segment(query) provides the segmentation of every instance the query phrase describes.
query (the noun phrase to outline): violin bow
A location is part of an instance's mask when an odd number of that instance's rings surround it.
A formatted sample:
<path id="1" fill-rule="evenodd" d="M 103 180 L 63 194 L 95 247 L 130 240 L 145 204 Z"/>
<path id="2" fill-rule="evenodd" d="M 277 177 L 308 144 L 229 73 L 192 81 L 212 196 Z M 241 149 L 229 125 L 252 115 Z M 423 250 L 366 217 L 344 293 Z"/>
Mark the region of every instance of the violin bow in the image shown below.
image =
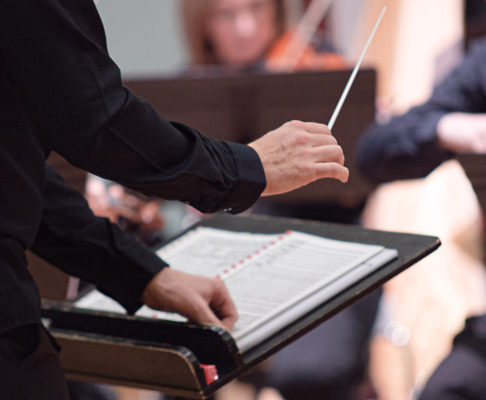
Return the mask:
<path id="1" fill-rule="evenodd" d="M 290 71 L 294 71 L 297 65 L 299 59 L 306 48 L 312 39 L 318 27 L 328 10 L 333 1 L 334 0 L 313 0 L 309 5 L 306 10 L 288 44 L 283 54 L 281 68 Z"/>

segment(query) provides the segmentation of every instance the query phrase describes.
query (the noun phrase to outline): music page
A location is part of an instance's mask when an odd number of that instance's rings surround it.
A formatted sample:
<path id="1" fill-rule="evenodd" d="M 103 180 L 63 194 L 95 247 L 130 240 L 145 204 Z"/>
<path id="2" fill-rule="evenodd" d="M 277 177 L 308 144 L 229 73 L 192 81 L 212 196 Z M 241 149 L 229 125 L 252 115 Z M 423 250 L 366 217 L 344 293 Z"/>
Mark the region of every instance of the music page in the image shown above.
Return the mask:
<path id="1" fill-rule="evenodd" d="M 382 246 L 336 241 L 294 231 L 289 231 L 270 246 L 265 251 L 246 259 L 245 263 L 234 272 L 224 278 L 226 284 L 239 312 L 239 319 L 236 324 L 233 333 L 236 339 L 241 337 L 269 319 L 279 314 L 304 298 L 321 289 L 376 254 L 383 250 Z"/>
<path id="2" fill-rule="evenodd" d="M 328 239 L 295 231 L 289 231 L 279 234 L 257 234 L 202 227 L 198 227 L 157 251 L 157 255 L 166 261 L 173 268 L 184 272 L 212 277 L 219 276 L 223 279 L 240 315 L 232 333 L 239 348 L 243 351 L 269 336 L 390 261 L 398 256 L 396 251 L 379 246 Z M 78 307 L 117 312 L 123 312 L 122 307 L 99 292 L 93 291 L 74 304 Z M 182 321 L 187 320 L 177 314 L 156 311 L 144 306 L 136 315 L 154 318 Z"/>
<path id="3" fill-rule="evenodd" d="M 158 250 L 157 255 L 165 261 L 173 268 L 183 272 L 212 277 L 224 274 L 226 270 L 237 263 L 268 245 L 277 239 L 279 235 L 275 234 L 256 234 L 244 232 L 237 232 L 211 228 L 202 227 L 198 227 Z"/>

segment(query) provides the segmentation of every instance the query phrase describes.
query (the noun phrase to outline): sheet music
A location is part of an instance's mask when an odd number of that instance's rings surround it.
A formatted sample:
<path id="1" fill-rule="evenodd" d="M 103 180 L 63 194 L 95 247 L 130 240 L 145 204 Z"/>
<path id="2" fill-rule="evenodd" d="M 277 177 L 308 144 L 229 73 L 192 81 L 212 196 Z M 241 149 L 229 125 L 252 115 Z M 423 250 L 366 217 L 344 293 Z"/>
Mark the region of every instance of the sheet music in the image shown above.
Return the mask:
<path id="1" fill-rule="evenodd" d="M 175 269 L 190 273 L 208 276 L 219 276 L 223 279 L 240 315 L 232 334 L 242 352 L 287 325 L 393 259 L 397 257 L 397 252 L 380 246 L 334 240 L 294 231 L 278 234 L 251 234 L 204 227 L 198 227 L 156 252 Z M 78 307 L 114 312 L 125 312 L 118 303 L 99 292 L 93 291 L 74 304 Z M 135 315 L 177 321 L 187 321 L 184 317 L 173 313 L 156 311 L 144 306 Z"/>
<path id="2" fill-rule="evenodd" d="M 383 250 L 383 246 L 367 245 L 331 240 L 293 231 L 279 240 L 266 251 L 246 260 L 245 264 L 234 273 L 225 278 L 225 282 L 239 313 L 239 319 L 234 327 L 233 334 L 237 339 L 269 319 L 277 315 L 299 301 L 325 286 L 374 255 Z"/>
<path id="3" fill-rule="evenodd" d="M 363 263 L 352 269 L 346 274 L 330 283 L 314 293 L 298 302 L 293 306 L 283 311 L 273 318 L 262 323 L 256 328 L 238 334 L 237 343 L 240 351 L 244 351 L 259 343 L 297 320 L 304 315 L 366 276 L 396 258 L 398 254 L 395 249 L 385 249 L 381 251 Z"/>
<path id="4" fill-rule="evenodd" d="M 124 308 L 116 301 L 97 290 L 93 290 L 75 302 L 75 306 L 79 308 L 113 313 L 120 314 L 125 314 L 126 312 Z M 149 318 L 169 320 L 173 321 L 186 322 L 187 318 L 175 313 L 160 311 L 152 309 L 149 307 L 144 305 L 137 311 L 135 315 Z"/>
<path id="5" fill-rule="evenodd" d="M 203 227 L 199 227 L 157 251 L 157 255 L 173 267 L 180 271 L 211 277 L 223 274 L 223 272 L 239 261 L 261 249 L 265 246 L 276 240 L 279 235 L 273 234 L 255 234 L 244 232 L 235 232 Z"/>
<path id="6" fill-rule="evenodd" d="M 199 227 L 170 243 L 155 253 L 170 265 L 181 271 L 211 277 L 219 275 L 225 275 L 225 270 L 238 263 L 249 255 L 254 254 L 278 239 L 279 234 L 255 234 L 244 232 L 235 232 L 203 227 Z M 125 309 L 117 302 L 97 290 L 93 290 L 84 296 L 75 303 L 76 307 L 114 313 L 125 313 Z M 179 314 L 154 310 L 144 305 L 134 315 L 176 321 L 187 321 L 187 319 Z"/>

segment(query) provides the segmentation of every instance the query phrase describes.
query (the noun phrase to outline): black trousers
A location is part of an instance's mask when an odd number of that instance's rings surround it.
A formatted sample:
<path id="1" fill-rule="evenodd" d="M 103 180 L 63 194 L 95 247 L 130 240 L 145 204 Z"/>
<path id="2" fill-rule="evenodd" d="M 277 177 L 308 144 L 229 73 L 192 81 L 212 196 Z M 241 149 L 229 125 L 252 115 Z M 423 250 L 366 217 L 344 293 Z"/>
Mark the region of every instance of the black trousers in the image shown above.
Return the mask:
<path id="1" fill-rule="evenodd" d="M 42 325 L 34 324 L 16 328 L 0 335 L 0 398 L 20 400 L 70 400 L 66 382 L 59 361 L 58 352 L 59 348 L 52 337 Z"/>
<path id="2" fill-rule="evenodd" d="M 481 316 L 468 319 L 464 330 L 455 337 L 453 347 L 450 353 L 439 366 L 429 379 L 420 397 L 420 400 L 486 400 L 486 315 Z"/>

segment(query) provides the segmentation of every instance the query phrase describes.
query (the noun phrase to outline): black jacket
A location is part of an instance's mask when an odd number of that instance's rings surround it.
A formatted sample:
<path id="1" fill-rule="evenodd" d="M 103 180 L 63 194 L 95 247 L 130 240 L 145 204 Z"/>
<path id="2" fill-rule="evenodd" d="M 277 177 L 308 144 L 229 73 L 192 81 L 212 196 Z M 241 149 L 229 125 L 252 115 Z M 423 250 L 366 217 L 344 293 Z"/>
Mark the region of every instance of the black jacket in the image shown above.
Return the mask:
<path id="1" fill-rule="evenodd" d="M 39 321 L 39 300 L 37 290 L 26 268 L 24 250 L 30 248 L 51 262 L 72 273 L 94 282 L 106 293 L 113 296 L 132 312 L 138 306 L 141 293 L 151 277 L 165 265 L 150 252 L 104 220 L 95 218 L 80 195 L 68 189 L 45 165 L 45 160 L 53 149 L 74 165 L 152 196 L 185 201 L 202 211 L 211 212 L 223 209 L 236 213 L 246 209 L 257 199 L 266 184 L 263 169 L 256 153 L 247 146 L 213 140 L 182 124 L 170 122 L 161 117 L 147 104 L 122 86 L 118 68 L 108 56 L 102 24 L 92 0 L 0 0 L 0 183 L 2 188 L 0 196 L 0 332 L 24 324 Z"/>

